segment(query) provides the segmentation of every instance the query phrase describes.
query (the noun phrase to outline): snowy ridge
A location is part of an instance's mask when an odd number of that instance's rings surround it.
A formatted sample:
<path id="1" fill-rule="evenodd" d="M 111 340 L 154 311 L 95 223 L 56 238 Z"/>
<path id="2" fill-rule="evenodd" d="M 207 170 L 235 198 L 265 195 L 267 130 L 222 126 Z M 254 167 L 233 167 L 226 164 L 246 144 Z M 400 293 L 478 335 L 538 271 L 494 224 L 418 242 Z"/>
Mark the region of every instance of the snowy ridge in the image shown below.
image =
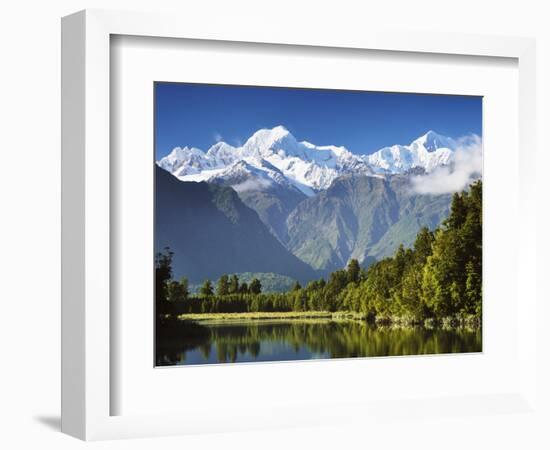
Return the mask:
<path id="1" fill-rule="evenodd" d="M 458 141 L 430 131 L 407 145 L 399 145 L 383 148 L 369 155 L 357 155 L 342 147 L 331 145 L 319 146 L 306 141 L 299 142 L 284 126 L 278 126 L 272 129 L 262 129 L 255 132 L 242 147 L 234 147 L 224 142 L 218 142 L 205 152 L 199 149 L 190 147 L 175 147 L 171 153 L 156 163 L 183 181 L 225 182 L 238 190 L 253 189 L 265 190 L 275 185 L 281 185 L 291 189 L 297 189 L 309 197 L 318 191 L 327 189 L 335 179 L 344 174 L 357 174 L 375 176 L 382 176 L 389 173 L 402 173 L 419 166 L 429 173 L 439 166 L 451 164 Z"/>
<path id="2" fill-rule="evenodd" d="M 367 160 L 376 172 L 381 173 L 402 173 L 416 167 L 421 167 L 428 173 L 432 171 L 437 167 L 449 164 L 457 147 L 457 141 L 447 137 L 439 135 L 433 131 L 428 131 L 426 134 L 416 139 L 409 145 L 397 145 L 383 148 L 372 154 L 367 156 Z"/>

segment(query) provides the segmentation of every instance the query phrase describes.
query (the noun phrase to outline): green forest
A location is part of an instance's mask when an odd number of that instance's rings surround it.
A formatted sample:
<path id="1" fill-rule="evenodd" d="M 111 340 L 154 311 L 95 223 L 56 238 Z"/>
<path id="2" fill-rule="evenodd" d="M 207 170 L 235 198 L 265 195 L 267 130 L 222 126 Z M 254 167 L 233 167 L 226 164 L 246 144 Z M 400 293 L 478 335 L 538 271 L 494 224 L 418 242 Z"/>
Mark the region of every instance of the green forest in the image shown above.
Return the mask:
<path id="1" fill-rule="evenodd" d="M 402 244 L 392 256 L 373 263 L 366 269 L 361 267 L 357 260 L 352 259 L 345 268 L 332 272 L 328 277 L 312 281 L 303 286 L 296 282 L 289 291 L 280 293 L 262 292 L 262 284 L 256 277 L 244 283 L 234 274 L 224 274 L 215 282 L 205 279 L 197 294 L 190 294 L 188 279 L 173 280 L 171 266 L 173 253 L 167 248 L 156 256 L 156 276 L 155 295 L 158 321 L 175 320 L 183 314 L 220 313 L 312 311 L 349 312 L 372 323 L 397 322 L 415 324 L 450 319 L 480 324 L 482 311 L 482 181 L 477 181 L 466 190 L 453 196 L 449 216 L 438 228 L 432 231 L 425 227 L 419 230 L 412 248 L 405 248 Z"/>

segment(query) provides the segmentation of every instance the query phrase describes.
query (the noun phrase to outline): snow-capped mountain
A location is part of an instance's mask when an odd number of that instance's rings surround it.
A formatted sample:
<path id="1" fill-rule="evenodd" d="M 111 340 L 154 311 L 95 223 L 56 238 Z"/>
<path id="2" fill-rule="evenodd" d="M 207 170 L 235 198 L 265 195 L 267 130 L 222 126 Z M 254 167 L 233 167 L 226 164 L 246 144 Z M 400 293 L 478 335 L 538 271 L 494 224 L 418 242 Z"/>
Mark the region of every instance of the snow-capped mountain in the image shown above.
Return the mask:
<path id="1" fill-rule="evenodd" d="M 305 141 L 299 142 L 284 126 L 278 126 L 272 129 L 262 129 L 253 134 L 242 147 L 234 147 L 224 142 L 217 143 L 206 152 L 195 148 L 177 147 L 167 156 L 158 161 L 158 165 L 183 181 L 206 181 L 213 182 L 222 180 L 233 179 L 239 184 L 245 182 L 248 175 L 253 175 L 267 186 L 271 183 L 291 185 L 308 196 L 312 195 L 317 191 L 328 188 L 333 181 L 341 175 L 350 173 L 375 175 L 368 162 L 362 157 L 354 154 L 343 147 L 331 146 L 318 146 Z"/>
<path id="2" fill-rule="evenodd" d="M 424 169 L 428 173 L 440 166 L 450 164 L 459 141 L 443 136 L 431 130 L 408 145 L 395 145 L 383 148 L 369 155 L 357 155 L 342 147 L 331 145 L 319 146 L 306 141 L 299 142 L 284 126 L 278 126 L 272 129 L 262 129 L 255 132 L 242 147 L 235 147 L 223 142 L 218 142 L 205 152 L 197 148 L 177 147 L 168 155 L 158 161 L 158 165 L 183 181 L 204 181 L 221 183 L 233 186 L 237 191 L 252 188 L 261 190 L 276 185 L 298 190 L 309 197 L 317 192 L 328 188 L 336 178 L 348 174 L 378 176 L 401 173 L 417 167 Z"/>
<path id="3" fill-rule="evenodd" d="M 321 146 L 298 140 L 282 125 L 271 129 L 259 129 L 241 146 L 236 147 L 220 141 L 206 151 L 191 147 L 178 147 L 157 163 L 160 173 L 169 172 L 183 182 L 157 175 L 157 180 L 175 183 L 190 196 L 182 203 L 167 190 L 160 197 L 170 209 L 178 203 L 186 211 L 193 210 L 183 207 L 200 192 L 215 194 L 210 200 L 232 220 L 236 220 L 234 230 L 219 232 L 218 213 L 203 217 L 174 238 L 174 242 L 188 242 L 191 230 L 204 229 L 211 232 L 203 245 L 209 247 L 212 255 L 226 255 L 221 250 L 227 239 L 219 245 L 210 245 L 212 240 L 226 233 L 237 233 L 241 224 L 243 230 L 235 240 L 244 242 L 242 260 L 253 259 L 254 252 L 248 252 L 248 234 L 258 235 L 260 227 L 240 222 L 235 215 L 237 210 L 254 211 L 267 230 L 289 252 L 315 270 L 331 271 L 345 266 L 351 257 L 363 264 L 393 254 L 399 244 L 412 245 L 419 229 L 424 226 L 434 229 L 448 214 L 451 196 L 447 181 L 460 184 L 450 189 L 456 191 L 471 178 L 471 169 L 480 167 L 481 141 L 476 135 L 452 139 L 430 131 L 407 145 L 399 145 L 383 148 L 369 155 L 354 154 L 345 148 L 332 145 Z M 277 270 L 284 273 L 281 268 L 291 260 L 280 254 L 281 264 Z M 183 225 L 170 228 L 171 232 L 184 229 Z M 210 187 L 194 182 L 207 181 Z M 182 256 L 193 252 L 176 252 Z M 190 219 L 181 219 L 187 226 Z M 443 170 L 434 170 L 442 166 L 448 166 Z M 458 176 L 448 176 L 454 170 Z M 194 261 L 189 267 L 198 265 Z"/>
<path id="4" fill-rule="evenodd" d="M 453 154 L 457 147 L 457 142 L 455 140 L 438 134 L 433 131 L 428 131 L 426 134 L 416 139 L 409 145 L 395 145 L 383 148 L 367 156 L 366 159 L 376 172 L 381 173 L 402 173 L 413 168 L 418 167 L 423 168 L 426 172 L 430 172 L 438 166 L 449 164 L 452 160 Z"/>

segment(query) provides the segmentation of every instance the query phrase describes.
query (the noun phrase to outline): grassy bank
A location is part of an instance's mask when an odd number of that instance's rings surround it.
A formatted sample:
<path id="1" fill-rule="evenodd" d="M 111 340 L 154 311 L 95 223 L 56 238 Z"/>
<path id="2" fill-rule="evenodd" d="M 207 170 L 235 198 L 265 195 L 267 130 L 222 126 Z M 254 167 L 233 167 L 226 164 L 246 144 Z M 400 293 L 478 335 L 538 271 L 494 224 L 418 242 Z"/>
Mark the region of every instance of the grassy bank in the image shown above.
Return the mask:
<path id="1" fill-rule="evenodd" d="M 181 320 L 187 320 L 199 322 L 202 321 L 258 320 L 287 320 L 292 319 L 296 320 L 313 319 L 324 319 L 337 321 L 344 320 L 366 320 L 366 315 L 361 313 L 340 311 L 336 312 L 322 311 L 292 311 L 288 312 L 253 312 L 231 313 L 195 313 L 181 314 L 177 317 Z"/>
<path id="2" fill-rule="evenodd" d="M 336 312 L 320 311 L 292 312 L 253 312 L 231 313 L 210 313 L 182 314 L 177 317 L 183 321 L 203 322 L 222 321 L 265 320 L 303 320 L 320 319 L 338 321 L 345 321 L 354 320 L 363 321 L 367 320 L 366 314 L 355 312 L 348 312 L 340 311 Z M 481 327 L 481 319 L 475 316 L 455 317 L 446 317 L 442 319 L 428 319 L 420 321 L 414 320 L 409 317 L 393 316 L 375 318 L 373 324 L 384 327 L 407 328 L 418 326 L 422 326 L 426 328 L 441 328 L 445 329 L 466 328 L 471 328 L 473 329 Z"/>
<path id="3" fill-rule="evenodd" d="M 324 311 L 307 311 L 305 312 L 254 312 L 232 313 L 211 313 L 189 314 L 182 314 L 177 317 L 181 320 L 205 321 L 222 320 L 266 320 L 289 319 L 333 319 L 333 313 Z"/>

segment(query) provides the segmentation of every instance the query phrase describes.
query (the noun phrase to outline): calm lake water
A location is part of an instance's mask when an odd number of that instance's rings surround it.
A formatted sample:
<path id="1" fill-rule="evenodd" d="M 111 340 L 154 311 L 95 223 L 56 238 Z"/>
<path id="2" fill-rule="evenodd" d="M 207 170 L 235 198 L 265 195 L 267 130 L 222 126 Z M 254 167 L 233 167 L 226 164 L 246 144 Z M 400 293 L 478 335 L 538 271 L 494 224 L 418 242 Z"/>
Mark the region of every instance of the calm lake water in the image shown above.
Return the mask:
<path id="1" fill-rule="evenodd" d="M 209 330 L 199 337 L 180 339 L 175 338 L 158 344 L 157 365 L 182 365 L 274 361 L 304 360 L 315 359 L 386 356 L 478 352 L 482 351 L 482 343 L 481 330 L 456 330 L 428 329 L 420 327 L 403 329 L 371 326 L 365 323 L 356 321 L 310 321 L 283 320 L 279 321 L 257 321 L 214 323 L 202 323 Z"/>

